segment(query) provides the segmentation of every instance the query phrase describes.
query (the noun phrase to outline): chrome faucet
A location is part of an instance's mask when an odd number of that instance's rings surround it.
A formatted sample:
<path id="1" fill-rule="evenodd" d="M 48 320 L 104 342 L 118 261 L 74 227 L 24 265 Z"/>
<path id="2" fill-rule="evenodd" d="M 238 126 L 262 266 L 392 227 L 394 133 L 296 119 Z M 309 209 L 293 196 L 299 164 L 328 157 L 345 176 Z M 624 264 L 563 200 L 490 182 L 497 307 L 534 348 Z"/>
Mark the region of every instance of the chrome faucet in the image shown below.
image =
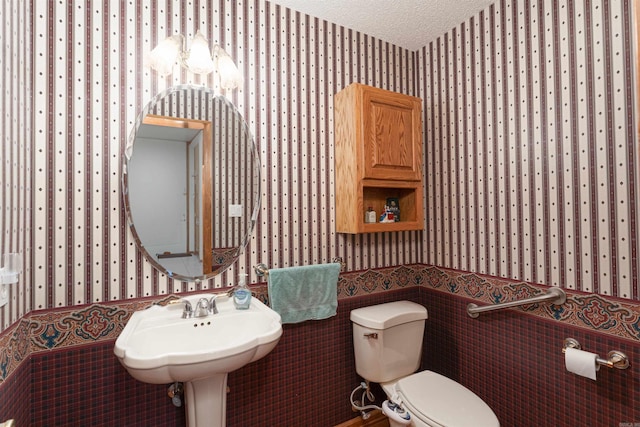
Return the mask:
<path id="1" fill-rule="evenodd" d="M 218 312 L 216 301 L 216 297 L 215 295 L 209 299 L 205 298 L 201 298 L 196 304 L 195 311 L 191 304 L 188 300 L 184 300 L 184 309 L 181 317 L 186 319 L 195 317 L 198 318 L 206 317 L 211 314 L 217 314 Z"/>
<path id="2" fill-rule="evenodd" d="M 182 315 L 182 318 L 185 319 L 193 317 L 193 308 L 191 304 L 188 300 L 184 300 L 184 307 Z"/>
<path id="3" fill-rule="evenodd" d="M 205 317 L 209 314 L 209 302 L 206 298 L 202 298 L 197 302 L 194 315 L 196 318 L 200 318 Z"/>
<path id="4" fill-rule="evenodd" d="M 216 303 L 216 295 L 215 295 L 211 297 L 209 301 L 209 305 L 208 310 L 210 314 L 218 314 L 218 311 Z"/>

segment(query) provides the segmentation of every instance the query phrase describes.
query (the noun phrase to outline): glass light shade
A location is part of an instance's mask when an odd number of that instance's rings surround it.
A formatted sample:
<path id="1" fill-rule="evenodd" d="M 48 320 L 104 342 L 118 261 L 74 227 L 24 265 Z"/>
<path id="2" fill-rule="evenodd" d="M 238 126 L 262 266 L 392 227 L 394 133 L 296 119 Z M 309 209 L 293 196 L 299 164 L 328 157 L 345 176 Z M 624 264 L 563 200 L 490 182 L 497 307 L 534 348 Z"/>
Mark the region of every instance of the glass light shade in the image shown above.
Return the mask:
<path id="1" fill-rule="evenodd" d="M 191 44 L 190 52 L 185 60 L 185 64 L 190 71 L 197 74 L 206 74 L 210 73 L 214 70 L 215 66 L 209 50 L 208 42 L 207 41 L 200 31 L 198 31 L 195 36 Z"/>
<path id="2" fill-rule="evenodd" d="M 181 35 L 174 35 L 167 38 L 157 45 L 149 54 L 147 58 L 150 67 L 156 71 L 161 77 L 171 74 L 180 54 L 182 39 Z"/>
<path id="3" fill-rule="evenodd" d="M 234 89 L 240 87 L 243 83 L 243 77 L 236 65 L 230 57 L 222 48 L 218 47 L 217 54 L 217 66 L 221 88 L 226 89 Z"/>

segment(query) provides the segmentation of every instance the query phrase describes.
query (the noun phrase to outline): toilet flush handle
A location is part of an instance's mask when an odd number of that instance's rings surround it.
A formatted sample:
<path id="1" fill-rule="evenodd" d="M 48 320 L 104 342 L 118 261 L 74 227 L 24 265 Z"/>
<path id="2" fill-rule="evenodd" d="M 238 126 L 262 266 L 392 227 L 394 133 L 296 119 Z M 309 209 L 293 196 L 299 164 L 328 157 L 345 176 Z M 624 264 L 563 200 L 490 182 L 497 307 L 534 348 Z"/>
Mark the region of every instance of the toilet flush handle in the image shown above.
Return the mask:
<path id="1" fill-rule="evenodd" d="M 367 333 L 363 336 L 369 339 L 378 339 L 378 334 L 376 333 Z"/>

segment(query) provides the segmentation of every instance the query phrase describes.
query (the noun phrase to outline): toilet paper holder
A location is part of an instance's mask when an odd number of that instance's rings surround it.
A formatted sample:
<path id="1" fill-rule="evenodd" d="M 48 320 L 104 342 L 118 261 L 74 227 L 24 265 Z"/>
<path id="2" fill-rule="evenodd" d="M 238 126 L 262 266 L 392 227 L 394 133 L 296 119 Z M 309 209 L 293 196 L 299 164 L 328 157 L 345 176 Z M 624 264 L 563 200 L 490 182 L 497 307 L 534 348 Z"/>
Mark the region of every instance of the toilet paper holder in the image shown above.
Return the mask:
<path id="1" fill-rule="evenodd" d="M 601 366 L 605 366 L 609 368 L 623 369 L 627 369 L 630 365 L 628 357 L 623 353 L 614 349 L 607 354 L 607 359 L 604 359 L 598 356 L 596 359 L 596 363 Z M 565 338 L 562 351 L 564 354 L 567 348 L 571 348 L 579 350 L 581 349 L 581 345 L 576 339 L 572 338 Z"/>

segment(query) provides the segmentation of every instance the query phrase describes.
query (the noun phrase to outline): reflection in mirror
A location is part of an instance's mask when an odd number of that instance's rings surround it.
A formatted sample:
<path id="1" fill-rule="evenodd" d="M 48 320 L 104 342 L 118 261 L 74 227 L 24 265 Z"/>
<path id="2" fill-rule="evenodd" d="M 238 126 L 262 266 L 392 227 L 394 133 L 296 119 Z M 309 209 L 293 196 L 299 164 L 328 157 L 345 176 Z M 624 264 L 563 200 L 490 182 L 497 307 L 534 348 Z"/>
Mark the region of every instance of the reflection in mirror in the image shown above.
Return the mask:
<path id="1" fill-rule="evenodd" d="M 123 192 L 132 232 L 139 248 L 156 268 L 172 277 L 182 280 L 201 280 L 222 272 L 235 261 L 246 245 L 254 226 L 259 204 L 259 160 L 253 139 L 241 115 L 225 97 L 217 96 L 208 88 L 193 86 L 176 86 L 159 95 L 151 101 L 139 116 L 124 153 Z"/>

